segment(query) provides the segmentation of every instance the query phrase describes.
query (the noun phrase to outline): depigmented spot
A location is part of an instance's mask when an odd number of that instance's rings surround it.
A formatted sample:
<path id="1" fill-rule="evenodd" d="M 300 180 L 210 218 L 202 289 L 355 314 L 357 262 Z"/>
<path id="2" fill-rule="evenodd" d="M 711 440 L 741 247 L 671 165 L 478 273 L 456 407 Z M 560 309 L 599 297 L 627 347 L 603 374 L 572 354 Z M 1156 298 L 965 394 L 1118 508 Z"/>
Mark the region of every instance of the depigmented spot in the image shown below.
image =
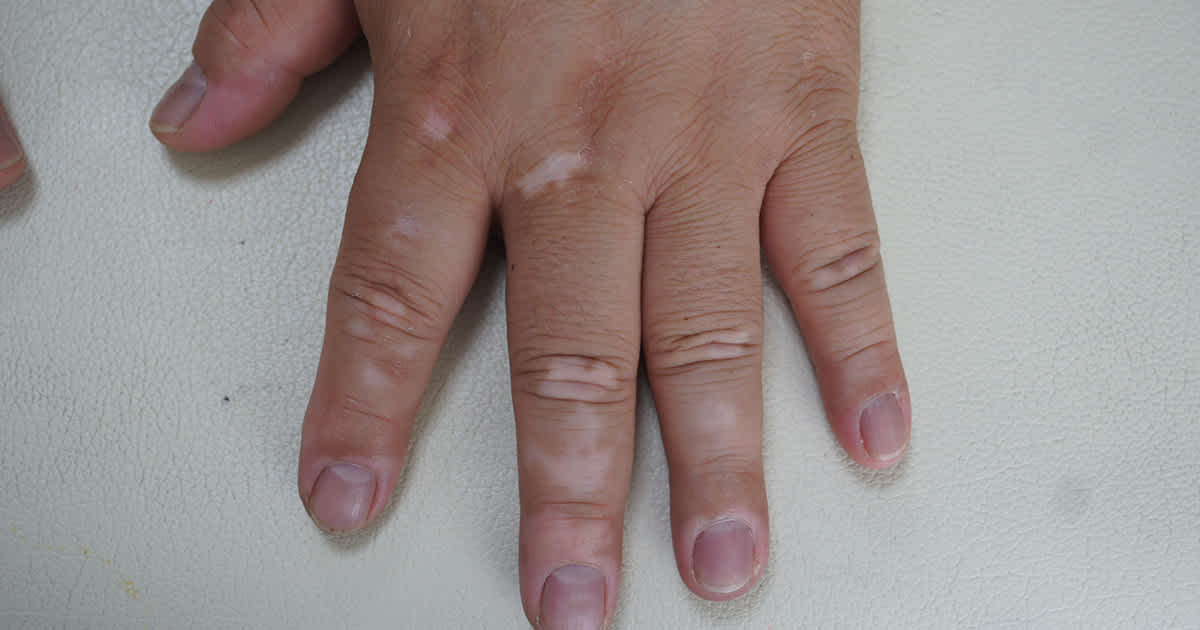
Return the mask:
<path id="1" fill-rule="evenodd" d="M 385 396 L 395 385 L 386 373 L 380 367 L 376 366 L 374 362 L 368 361 L 364 361 L 361 365 L 360 379 L 357 381 L 364 390 L 372 394 Z"/>
<path id="2" fill-rule="evenodd" d="M 392 229 L 390 233 L 393 239 L 414 239 L 422 235 L 425 231 L 425 224 L 419 217 L 412 214 L 401 214 L 393 219 L 392 225 Z"/>
<path id="3" fill-rule="evenodd" d="M 575 151 L 563 151 L 554 153 L 543 160 L 534 169 L 518 180 L 517 185 L 525 196 L 529 197 L 537 194 L 549 185 L 556 184 L 565 180 L 588 163 L 588 154 L 587 150 Z"/>
<path id="4" fill-rule="evenodd" d="M 373 338 L 373 326 L 369 320 L 360 316 L 347 318 L 345 326 L 346 332 L 353 338 L 360 340 L 369 340 Z"/>
<path id="5" fill-rule="evenodd" d="M 611 452 L 601 447 L 599 443 L 589 444 L 574 444 L 568 443 L 556 454 L 533 444 L 522 447 L 521 452 L 523 462 L 535 476 L 547 483 L 560 487 L 572 496 L 589 496 L 603 493 L 613 476 L 616 459 Z M 571 440 L 578 441 L 581 436 L 572 435 Z"/>
<path id="6" fill-rule="evenodd" d="M 618 377 L 615 368 L 601 361 L 593 360 L 584 360 L 566 357 L 557 357 L 549 363 L 547 378 L 553 381 L 578 381 L 595 385 L 604 388 L 615 388 L 618 383 Z"/>
<path id="7" fill-rule="evenodd" d="M 704 411 L 697 414 L 698 430 L 710 432 L 715 435 L 729 435 L 735 433 L 739 426 L 739 416 L 737 407 L 729 402 L 715 402 L 708 405 Z"/>
<path id="8" fill-rule="evenodd" d="M 709 364 L 715 364 L 757 355 L 759 351 L 759 344 L 752 333 L 743 327 L 731 327 L 706 330 L 696 333 L 668 336 L 656 344 L 655 352 L 660 355 L 657 369 L 682 370 L 689 370 Z"/>
<path id="9" fill-rule="evenodd" d="M 540 372 L 534 379 L 535 394 L 543 398 L 588 403 L 600 403 L 609 402 L 620 395 L 621 385 L 620 375 L 614 365 L 601 360 L 570 356 L 555 356 L 549 358 Z"/>
<path id="10" fill-rule="evenodd" d="M 431 106 L 425 118 L 423 127 L 426 134 L 432 139 L 439 142 L 446 139 L 452 130 L 452 124 L 448 117 L 437 108 Z"/>
<path id="11" fill-rule="evenodd" d="M 380 323 L 398 330 L 411 330 L 407 317 L 410 311 L 406 305 L 395 297 L 379 291 L 372 293 L 369 298 L 359 293 L 354 293 L 349 296 L 353 300 L 357 312 L 351 319 L 357 317 L 366 318 L 366 321 L 353 323 L 353 334 L 373 330 L 375 323 L 368 320 L 373 319 Z"/>

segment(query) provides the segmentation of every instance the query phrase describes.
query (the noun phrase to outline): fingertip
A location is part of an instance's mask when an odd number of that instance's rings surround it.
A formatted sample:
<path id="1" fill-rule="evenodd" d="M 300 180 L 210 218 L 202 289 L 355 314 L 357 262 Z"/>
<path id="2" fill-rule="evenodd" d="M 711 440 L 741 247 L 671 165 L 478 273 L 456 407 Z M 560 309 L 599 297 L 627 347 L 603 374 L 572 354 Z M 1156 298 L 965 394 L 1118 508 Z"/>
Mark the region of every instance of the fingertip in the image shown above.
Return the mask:
<path id="1" fill-rule="evenodd" d="M 585 565 L 571 564 L 556 569 L 545 579 L 539 599 L 537 616 L 532 621 L 540 628 L 547 630 L 565 629 L 596 630 L 603 628 L 607 614 L 607 579 L 597 568 Z"/>
<path id="2" fill-rule="evenodd" d="M 277 118 L 299 91 L 302 79 L 282 71 L 274 71 L 263 74 L 221 76 L 208 71 L 198 62 L 192 62 L 179 78 L 166 92 L 153 111 L 149 123 L 150 130 L 159 141 L 173 149 L 186 152 L 206 152 L 222 148 L 260 131 Z"/>
<path id="3" fill-rule="evenodd" d="M 523 607 L 530 624 L 540 630 L 600 630 L 606 627 L 615 612 L 621 567 L 621 513 L 602 509 L 563 505 L 547 507 L 534 513 L 523 511 L 519 546 L 520 590 Z M 592 511 L 584 516 L 579 510 Z"/>
<path id="4" fill-rule="evenodd" d="M 25 168 L 25 160 L 23 154 L 4 160 L 0 160 L 0 189 L 6 188 L 18 180 L 24 172 Z"/>
<path id="5" fill-rule="evenodd" d="M 375 474 L 368 468 L 347 462 L 334 462 L 324 467 L 317 477 L 307 503 L 310 514 L 317 525 L 331 532 L 340 532 L 357 530 L 365 524 L 370 513 L 377 485 Z"/>
<path id="6" fill-rule="evenodd" d="M 726 601 L 739 598 L 753 590 L 760 582 L 765 571 L 769 554 L 769 534 L 765 515 L 744 512 L 725 514 L 709 519 L 694 519 L 682 530 L 677 530 L 677 558 L 684 583 L 698 596 L 708 601 Z"/>
<path id="7" fill-rule="evenodd" d="M 303 78 L 327 66 L 350 45 L 359 32 L 354 4 L 343 0 L 221 0 L 213 3 L 202 18 L 192 50 L 194 61 L 167 92 L 150 117 L 150 130 L 160 142 L 179 151 L 204 152 L 227 146 L 262 129 L 272 122 L 296 95 Z"/>
<path id="8" fill-rule="evenodd" d="M 358 531 L 371 524 L 382 512 L 397 483 L 404 459 L 385 456 L 364 456 L 347 453 L 336 455 L 313 452 L 306 449 L 301 452 L 298 486 L 301 501 L 314 524 L 326 532 L 337 534 Z"/>
<path id="9" fill-rule="evenodd" d="M 909 440 L 909 423 L 907 415 L 901 407 L 898 397 L 894 392 L 877 396 L 865 405 L 859 415 L 859 428 L 864 449 L 870 457 L 872 462 L 886 467 L 899 460 L 905 451 Z"/>
<path id="10" fill-rule="evenodd" d="M 855 462 L 869 469 L 888 469 L 903 460 L 908 450 L 911 438 L 911 406 L 907 392 L 903 387 L 893 390 L 863 397 L 863 402 L 857 405 L 847 405 L 847 411 L 833 416 L 835 433 L 844 450 Z"/>
<path id="11" fill-rule="evenodd" d="M 178 134 L 200 105 L 207 88 L 207 80 L 203 71 L 197 63 L 192 62 L 179 78 L 166 92 L 153 111 L 149 125 L 151 129 L 156 135 L 167 136 Z"/>
<path id="12" fill-rule="evenodd" d="M 705 593 L 718 598 L 737 595 L 753 579 L 755 571 L 754 535 L 747 524 L 739 520 L 731 519 L 712 524 L 697 536 L 693 546 L 692 573 L 698 585 L 702 587 Z"/>
<path id="13" fill-rule="evenodd" d="M 7 187 L 18 179 L 25 170 L 26 162 L 25 155 L 4 110 L 0 106 L 0 189 Z"/>

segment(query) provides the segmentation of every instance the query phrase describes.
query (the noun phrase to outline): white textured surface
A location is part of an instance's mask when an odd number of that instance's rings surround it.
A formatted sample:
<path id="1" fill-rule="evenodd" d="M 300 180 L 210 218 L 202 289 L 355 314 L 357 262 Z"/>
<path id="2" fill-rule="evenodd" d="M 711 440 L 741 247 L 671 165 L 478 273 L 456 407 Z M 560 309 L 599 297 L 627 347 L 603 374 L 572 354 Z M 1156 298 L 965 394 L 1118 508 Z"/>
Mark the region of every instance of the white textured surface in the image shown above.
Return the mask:
<path id="1" fill-rule="evenodd" d="M 1194 1 L 998 2 L 866 2 L 863 134 L 915 410 L 913 450 L 896 472 L 872 475 L 847 464 L 823 421 L 811 373 L 782 298 L 768 290 L 767 459 L 774 553 L 766 583 L 741 602 L 708 605 L 688 594 L 677 578 L 669 537 L 665 465 L 649 402 L 643 402 L 618 628 L 1198 628 L 1200 624 L 1200 219 L 1196 181 L 1200 167 L 1200 6 Z M 380 526 L 353 545 L 333 543 L 309 523 L 294 490 L 299 423 L 318 356 L 326 283 L 371 98 L 367 61 L 361 49 L 309 84 L 286 118 L 257 138 L 212 156 L 169 155 L 148 134 L 145 120 L 158 95 L 184 66 L 202 2 L 5 0 L 0 7 L 0 86 L 30 154 L 33 173 L 0 199 L 0 628 L 522 628 L 516 573 L 517 499 L 503 322 L 503 269 L 491 258 L 439 365 L 399 500 Z"/>

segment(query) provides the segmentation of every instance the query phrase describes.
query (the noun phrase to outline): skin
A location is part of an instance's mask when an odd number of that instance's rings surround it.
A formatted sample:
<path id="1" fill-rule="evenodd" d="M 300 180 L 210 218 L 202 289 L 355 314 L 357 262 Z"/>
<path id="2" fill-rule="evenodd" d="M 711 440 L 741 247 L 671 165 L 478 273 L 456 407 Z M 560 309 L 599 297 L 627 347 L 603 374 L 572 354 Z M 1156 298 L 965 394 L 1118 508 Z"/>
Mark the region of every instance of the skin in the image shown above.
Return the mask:
<path id="1" fill-rule="evenodd" d="M 675 5 L 647 0 L 613 0 L 564 6 L 544 0 L 457 0 L 441 3 L 389 0 L 218 0 L 203 17 L 193 51 L 196 62 L 155 113 L 150 126 L 161 142 L 181 151 L 206 151 L 228 145 L 265 127 L 294 98 L 302 79 L 332 62 L 360 33 L 366 36 L 376 67 L 376 99 L 369 139 L 349 203 L 341 250 L 331 282 L 326 337 L 304 429 L 299 472 L 300 495 L 320 526 L 356 530 L 376 518 L 393 490 L 405 456 L 411 424 L 441 344 L 477 271 L 490 222 L 499 219 L 507 249 L 509 334 L 521 488 L 521 593 L 527 616 L 537 628 L 598 627 L 612 617 L 619 577 L 622 516 L 631 469 L 635 380 L 639 358 L 644 356 L 659 412 L 671 473 L 673 534 L 681 578 L 701 598 L 731 600 L 754 587 L 766 566 L 769 534 L 761 455 L 761 247 L 789 297 L 817 373 L 833 432 L 851 457 L 866 467 L 887 467 L 903 456 L 912 415 L 879 260 L 879 244 L 855 131 L 858 66 L 858 5 L 849 0 Z M 26 160 L 8 116 L 0 105 L 0 189 L 20 178 Z M 580 596 L 598 596 L 596 615 L 579 614 Z M 331 519 L 330 506 L 358 504 Z M 880 424 L 880 409 L 892 409 L 891 422 Z M 327 465 L 351 464 L 333 475 Z"/>
<path id="2" fill-rule="evenodd" d="M 761 456 L 762 252 L 790 300 L 816 372 L 833 433 L 853 460 L 875 469 L 902 458 L 911 422 L 910 399 L 895 340 L 867 183 L 856 135 L 859 7 L 856 0 L 769 0 L 755 3 L 628 0 L 564 3 L 547 0 L 217 0 L 202 19 L 193 52 L 196 63 L 156 111 L 150 126 L 161 142 L 180 151 L 206 151 L 228 145 L 265 127 L 292 100 L 304 78 L 326 66 L 364 34 L 375 66 L 375 101 L 368 140 L 349 202 L 338 262 L 331 278 L 324 346 L 304 427 L 299 466 L 299 494 L 320 526 L 351 531 L 375 520 L 391 495 L 404 461 L 411 425 L 443 340 L 476 275 L 492 220 L 498 220 L 507 248 L 509 338 L 521 492 L 520 594 L 530 622 L 541 629 L 599 627 L 613 616 L 619 577 L 622 520 L 633 456 L 635 381 L 643 357 L 657 404 L 670 470 L 672 531 L 681 578 L 699 597 L 733 599 L 754 588 L 767 564 L 769 531 Z M 0 188 L 17 179 L 25 163 L 18 148 L 8 161 L 0 154 Z M 0 130 L 16 136 L 0 108 Z"/>
<path id="3" fill-rule="evenodd" d="M 24 152 L 17 137 L 16 132 L 2 103 L 0 103 L 0 191 L 13 183 L 21 176 L 25 169 L 26 163 Z"/>

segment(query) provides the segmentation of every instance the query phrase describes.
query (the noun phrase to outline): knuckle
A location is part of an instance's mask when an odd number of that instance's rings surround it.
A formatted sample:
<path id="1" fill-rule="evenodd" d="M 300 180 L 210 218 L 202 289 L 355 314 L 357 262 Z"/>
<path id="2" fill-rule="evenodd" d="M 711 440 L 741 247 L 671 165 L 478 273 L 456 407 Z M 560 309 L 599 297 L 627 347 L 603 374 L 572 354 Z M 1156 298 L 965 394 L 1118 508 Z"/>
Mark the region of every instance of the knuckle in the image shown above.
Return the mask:
<path id="1" fill-rule="evenodd" d="M 367 38 L 371 45 L 378 76 L 390 80 L 395 79 L 405 82 L 410 87 L 414 84 L 422 88 L 455 87 L 464 86 L 477 60 L 476 42 L 472 40 L 468 32 L 459 29 L 427 28 L 433 17 L 424 14 L 424 10 L 402 8 L 399 3 L 383 3 L 383 15 L 365 25 Z M 396 23 L 407 24 L 407 27 L 397 28 Z M 381 7 L 373 7 L 373 13 Z"/>
<path id="2" fill-rule="evenodd" d="M 727 479 L 739 479 L 754 473 L 759 464 L 759 460 L 726 447 L 719 447 L 704 456 L 695 463 L 693 470 L 696 474 L 718 480 Z"/>
<path id="3" fill-rule="evenodd" d="M 835 2 L 793 7 L 785 23 L 792 24 L 789 48 L 798 44 L 804 48 L 799 56 L 788 55 L 800 65 L 798 76 L 811 86 L 827 86 L 852 87 L 857 83 L 859 52 L 859 32 L 860 16 L 854 3 L 843 3 Z"/>
<path id="4" fill-rule="evenodd" d="M 220 39 L 232 46 L 238 56 L 244 58 L 254 55 L 260 48 L 264 37 L 269 31 L 268 16 L 264 13 L 261 4 L 255 0 L 214 0 L 208 11 L 206 25 L 216 30 L 220 35 Z M 197 44 L 207 38 L 197 38 Z"/>
<path id="5" fill-rule="evenodd" d="M 790 159 L 801 161 L 809 165 L 816 183 L 843 186 L 843 179 L 854 172 L 859 160 L 857 123 L 853 112 L 821 112 L 801 106 L 791 114 L 792 119 L 800 118 L 799 129 L 786 153 Z"/>
<path id="6" fill-rule="evenodd" d="M 446 310 L 445 300 L 432 285 L 405 268 L 378 255 L 351 251 L 345 252 L 334 271 L 331 287 L 333 295 L 343 300 L 348 312 L 344 320 L 344 331 L 353 338 L 370 343 L 383 342 L 397 350 L 399 360 L 409 360 L 421 349 L 431 344 L 436 344 L 443 334 Z"/>
<path id="7" fill-rule="evenodd" d="M 801 57 L 803 81 L 800 85 L 806 86 L 811 90 L 829 89 L 838 92 L 847 92 L 852 93 L 856 90 L 858 82 L 858 61 L 857 47 L 850 36 L 840 33 L 835 35 L 822 37 L 812 40 L 810 48 Z"/>
<path id="8" fill-rule="evenodd" d="M 611 524 L 620 515 L 620 509 L 611 503 L 603 501 L 577 500 L 563 500 L 543 499 L 533 501 L 525 508 L 528 517 L 544 522 L 555 523 L 565 522 Z"/>
<path id="9" fill-rule="evenodd" d="M 462 70 L 449 62 L 433 62 L 432 66 L 422 69 L 409 68 L 407 62 L 377 67 L 383 81 L 389 82 L 400 89 L 380 88 L 376 93 L 376 118 L 385 126 L 390 142 L 385 150 L 399 157 L 410 176 L 427 178 L 432 185 L 446 189 L 448 180 L 480 182 L 486 166 L 494 160 L 496 131 L 478 103 L 482 102 L 482 98 Z M 446 193 L 462 196 L 459 186 L 452 186 Z M 466 192 L 476 195 L 478 186 L 471 186 Z"/>
<path id="10" fill-rule="evenodd" d="M 668 328 L 650 336 L 647 341 L 648 358 L 652 358 L 654 371 L 662 375 L 672 375 L 705 371 L 715 372 L 719 377 L 723 373 L 727 376 L 739 373 L 742 369 L 758 365 L 762 350 L 762 326 L 755 323 L 762 317 L 757 313 L 734 311 L 729 313 L 709 314 L 710 321 L 688 329 Z"/>
<path id="11" fill-rule="evenodd" d="M 900 359 L 895 341 L 892 319 L 876 317 L 876 321 L 864 320 L 857 325 L 858 330 L 849 330 L 833 341 L 829 351 L 829 358 L 838 365 L 852 362 L 861 357 L 870 357 L 871 362 L 878 365 L 891 365 Z"/>
<path id="12" fill-rule="evenodd" d="M 351 420 L 363 430 L 382 433 L 391 429 L 394 423 L 393 419 L 373 407 L 369 402 L 352 395 L 345 395 L 341 402 L 341 407 L 343 418 Z"/>
<path id="13" fill-rule="evenodd" d="M 332 414 L 329 421 L 317 423 L 318 442 L 335 451 L 346 451 L 361 454 L 384 454 L 397 451 L 396 444 L 407 442 L 407 435 L 396 436 L 397 430 L 405 428 L 397 420 L 384 413 L 363 398 L 347 394 L 339 397 L 331 408 Z"/>
<path id="14" fill-rule="evenodd" d="M 790 66 L 790 71 L 776 83 L 777 89 L 782 91 L 784 120 L 788 121 L 792 127 L 804 129 L 822 121 L 832 119 L 856 120 L 858 103 L 858 83 L 857 64 L 848 61 L 845 54 L 808 50 L 798 55 L 800 60 L 784 66 Z"/>
<path id="15" fill-rule="evenodd" d="M 536 354 L 520 362 L 514 373 L 518 391 L 544 401 L 571 403 L 602 406 L 625 404 L 632 401 L 636 376 L 636 365 L 630 360 L 622 357 L 579 354 Z"/>
<path id="16" fill-rule="evenodd" d="M 744 453 L 738 453 L 724 450 L 705 455 L 686 471 L 689 485 L 700 489 L 708 499 L 720 502 L 726 497 L 734 502 L 739 502 L 762 491 L 763 484 L 762 457 L 754 457 Z"/>
<path id="17" fill-rule="evenodd" d="M 826 294 L 836 292 L 855 284 L 857 280 L 868 278 L 882 269 L 881 247 L 877 228 L 855 232 L 830 234 L 816 244 L 796 252 L 797 261 L 788 275 L 787 282 L 790 287 L 807 294 Z"/>
<path id="18" fill-rule="evenodd" d="M 782 119 L 795 136 L 794 150 L 806 147 L 827 145 L 845 139 L 855 139 L 857 134 L 858 100 L 858 84 L 857 63 L 848 61 L 846 53 L 818 49 L 800 54 L 800 66 L 796 68 L 789 84 L 782 86 L 784 102 L 782 109 Z"/>

